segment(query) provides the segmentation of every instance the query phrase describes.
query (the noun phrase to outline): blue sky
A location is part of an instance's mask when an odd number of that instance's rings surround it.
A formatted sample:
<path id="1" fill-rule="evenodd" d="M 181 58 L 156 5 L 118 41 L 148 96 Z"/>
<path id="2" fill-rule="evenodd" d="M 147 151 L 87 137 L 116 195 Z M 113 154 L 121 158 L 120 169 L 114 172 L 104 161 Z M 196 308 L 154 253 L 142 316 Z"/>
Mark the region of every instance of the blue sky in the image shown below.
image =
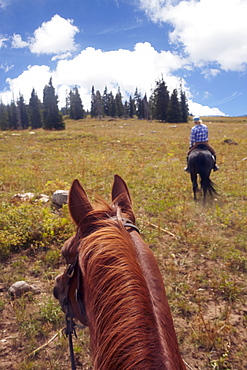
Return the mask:
<path id="1" fill-rule="evenodd" d="M 181 84 L 186 92 L 189 105 L 190 113 L 198 115 L 224 115 L 235 116 L 247 114 L 247 25 L 246 19 L 247 9 L 247 0 L 65 0 L 0 0 L 0 97 L 5 104 L 22 94 L 28 103 L 33 87 L 41 99 L 44 87 L 52 76 L 53 84 L 59 97 L 59 105 L 64 107 L 66 93 L 77 84 L 85 108 L 89 108 L 92 85 L 103 94 L 104 86 L 114 93 L 120 87 L 124 100 L 134 93 L 136 86 L 142 95 L 150 96 L 155 81 L 163 77 L 170 92 Z"/>

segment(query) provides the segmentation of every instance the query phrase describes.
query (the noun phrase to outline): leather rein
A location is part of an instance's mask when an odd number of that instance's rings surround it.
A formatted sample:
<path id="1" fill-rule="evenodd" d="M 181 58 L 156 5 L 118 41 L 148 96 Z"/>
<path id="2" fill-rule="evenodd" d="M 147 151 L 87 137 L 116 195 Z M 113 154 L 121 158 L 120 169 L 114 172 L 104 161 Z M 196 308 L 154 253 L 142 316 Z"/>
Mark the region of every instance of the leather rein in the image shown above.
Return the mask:
<path id="1" fill-rule="evenodd" d="M 84 302 L 84 298 L 80 292 L 82 278 L 78 260 L 78 254 L 72 263 L 67 266 L 66 274 L 67 280 L 67 294 L 64 305 L 66 308 L 66 314 L 65 319 L 66 321 L 65 334 L 68 338 L 69 342 L 70 355 L 71 367 L 72 370 L 76 370 L 76 366 L 73 346 L 73 342 L 72 335 L 74 334 L 77 339 L 76 329 L 75 331 L 76 324 L 73 319 L 73 315 L 71 311 L 71 305 L 69 295 L 70 287 L 76 268 L 78 272 L 78 279 L 77 286 L 75 294 L 76 295 L 76 299 L 85 318 L 86 314 Z M 126 218 L 122 218 L 123 226 L 127 228 L 133 229 L 139 233 L 140 233 L 139 228 Z M 112 220 L 118 220 L 118 218 L 113 217 Z M 85 328 L 85 325 L 79 327 Z"/>

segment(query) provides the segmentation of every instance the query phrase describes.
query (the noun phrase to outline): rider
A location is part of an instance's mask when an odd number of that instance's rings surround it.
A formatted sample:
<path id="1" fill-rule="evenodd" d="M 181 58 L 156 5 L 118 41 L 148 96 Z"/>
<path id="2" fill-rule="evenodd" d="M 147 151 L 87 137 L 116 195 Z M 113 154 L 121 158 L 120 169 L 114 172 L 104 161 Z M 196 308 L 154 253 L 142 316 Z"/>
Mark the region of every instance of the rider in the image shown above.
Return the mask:
<path id="1" fill-rule="evenodd" d="M 202 144 L 205 145 L 212 154 L 214 156 L 215 162 L 213 168 L 214 171 L 220 170 L 216 163 L 216 154 L 214 150 L 208 143 L 208 129 L 206 125 L 202 123 L 202 122 L 199 116 L 195 116 L 193 119 L 195 126 L 191 128 L 190 141 L 190 148 L 187 154 L 187 166 L 183 169 L 188 172 L 189 172 L 188 163 L 188 157 L 191 151 L 195 149 L 198 145 Z"/>

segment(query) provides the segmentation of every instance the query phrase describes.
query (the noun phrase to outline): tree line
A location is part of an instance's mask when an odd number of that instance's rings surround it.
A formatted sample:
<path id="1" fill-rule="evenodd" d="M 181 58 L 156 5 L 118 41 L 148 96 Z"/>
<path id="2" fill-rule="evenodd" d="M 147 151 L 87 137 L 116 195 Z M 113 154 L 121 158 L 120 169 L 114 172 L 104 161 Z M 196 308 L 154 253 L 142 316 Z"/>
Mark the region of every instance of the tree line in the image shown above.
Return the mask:
<path id="1" fill-rule="evenodd" d="M 84 112 L 79 93 L 76 86 L 72 92 L 71 90 L 66 101 L 67 102 L 66 107 L 62 109 L 63 114 L 66 115 L 73 119 L 81 119 L 85 117 L 85 115 L 90 114 L 92 118 L 96 118 L 101 119 L 105 117 L 131 118 L 135 117 L 146 120 L 155 119 L 165 122 L 176 123 L 183 122 L 187 122 L 189 113 L 188 105 L 185 93 L 181 88 L 178 90 L 174 89 L 171 96 L 163 79 L 156 81 L 156 86 L 148 100 L 146 93 L 143 98 L 136 88 L 133 98 L 130 94 L 129 100 L 124 102 L 121 93 L 120 86 L 115 96 L 112 92 L 108 92 L 107 85 L 105 88 L 102 95 L 99 90 L 95 91 L 94 85 L 92 88 L 91 95 L 91 103 L 90 112 Z"/>
<path id="2" fill-rule="evenodd" d="M 17 130 L 26 129 L 30 127 L 33 129 L 42 128 L 48 130 L 64 130 L 65 125 L 62 114 L 58 108 L 58 98 L 55 92 L 55 90 L 52 84 L 52 78 L 43 90 L 43 102 L 40 101 L 34 89 L 33 89 L 29 100 L 29 104 L 25 104 L 24 97 L 20 94 L 16 104 L 13 100 L 9 105 L 4 105 L 2 101 L 0 101 L 0 130 Z"/>
<path id="3" fill-rule="evenodd" d="M 90 114 L 92 118 L 101 119 L 105 117 L 120 118 L 131 118 L 135 117 L 146 120 L 155 119 L 165 122 L 176 123 L 183 122 L 187 122 L 189 111 L 186 96 L 182 89 L 174 89 L 171 96 L 163 79 L 156 81 L 156 85 L 148 100 L 146 93 L 143 98 L 136 87 L 133 97 L 130 95 L 129 100 L 123 101 L 120 87 L 115 95 L 105 87 L 102 95 L 99 90 L 95 91 L 94 85 L 91 91 L 91 106 L 89 111 L 85 111 L 83 105 L 77 85 L 66 96 L 65 106 L 59 111 L 58 104 L 58 97 L 52 84 L 52 78 L 49 82 L 43 89 L 43 101 L 41 102 L 33 88 L 28 104 L 26 104 L 21 93 L 16 103 L 13 100 L 10 104 L 5 105 L 0 100 L 0 130 L 17 130 L 30 128 L 33 129 L 42 128 L 46 130 L 61 130 L 65 129 L 65 124 L 63 116 L 67 116 L 72 119 L 76 120 L 83 119 Z"/>

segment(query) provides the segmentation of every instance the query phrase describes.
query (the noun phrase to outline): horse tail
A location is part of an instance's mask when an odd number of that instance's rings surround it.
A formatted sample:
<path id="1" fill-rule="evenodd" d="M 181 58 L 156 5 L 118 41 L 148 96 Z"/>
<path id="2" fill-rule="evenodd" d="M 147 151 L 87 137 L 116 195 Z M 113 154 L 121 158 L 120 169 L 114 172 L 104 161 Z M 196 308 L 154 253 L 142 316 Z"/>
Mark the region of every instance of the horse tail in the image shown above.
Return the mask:
<path id="1" fill-rule="evenodd" d="M 211 197 L 215 194 L 217 194 L 216 186 L 214 182 L 211 180 L 209 176 L 206 172 L 204 168 L 202 168 L 200 172 L 201 180 L 201 186 L 203 190 L 203 192 L 205 197 L 208 192 Z"/>

